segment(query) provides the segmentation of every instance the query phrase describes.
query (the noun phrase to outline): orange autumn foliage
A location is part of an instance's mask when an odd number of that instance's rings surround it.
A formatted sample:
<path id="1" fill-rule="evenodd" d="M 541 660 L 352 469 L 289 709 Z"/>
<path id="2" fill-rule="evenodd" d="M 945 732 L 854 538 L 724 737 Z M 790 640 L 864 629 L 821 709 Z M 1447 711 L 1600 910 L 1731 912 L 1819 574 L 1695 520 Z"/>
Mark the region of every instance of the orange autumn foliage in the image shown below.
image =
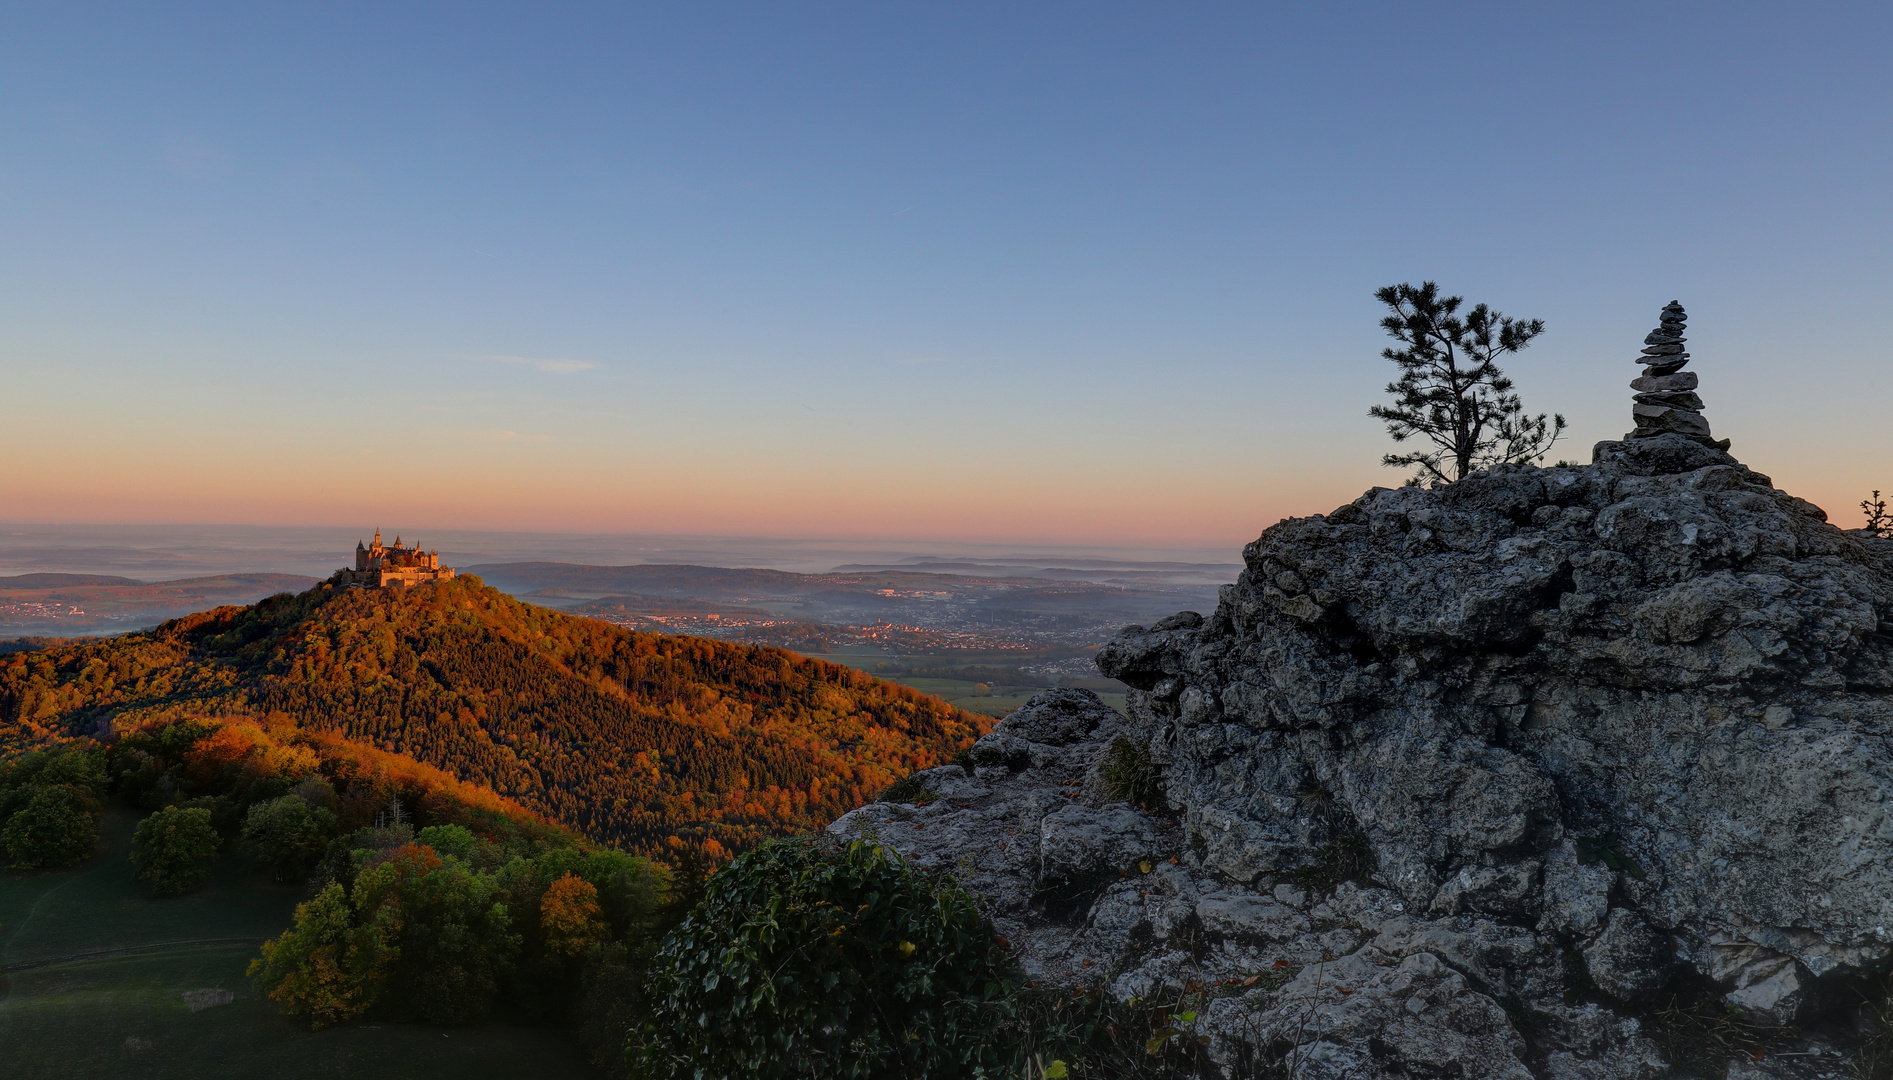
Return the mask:
<path id="1" fill-rule="evenodd" d="M 609 937 L 609 928 L 602 918 L 597 887 L 576 875 L 568 872 L 548 886 L 540 907 L 540 923 L 547 954 L 571 958 L 583 956 L 596 948 Z"/>
<path id="2" fill-rule="evenodd" d="M 322 588 L 186 617 L 147 633 L 0 657 L 0 744 L 93 734 L 115 735 L 188 720 L 219 729 L 191 751 L 180 772 L 206 791 L 251 774 L 292 775 L 317 759 L 324 774 L 345 782 L 364 775 L 387 787 L 428 791 L 470 807 L 511 815 L 522 809 L 605 842 L 658 854 L 675 835 L 710 850 L 744 850 L 766 836 L 815 830 L 917 769 L 944 764 L 992 723 L 912 689 L 778 649 L 639 633 L 521 603 L 470 578 L 396 591 Z"/>

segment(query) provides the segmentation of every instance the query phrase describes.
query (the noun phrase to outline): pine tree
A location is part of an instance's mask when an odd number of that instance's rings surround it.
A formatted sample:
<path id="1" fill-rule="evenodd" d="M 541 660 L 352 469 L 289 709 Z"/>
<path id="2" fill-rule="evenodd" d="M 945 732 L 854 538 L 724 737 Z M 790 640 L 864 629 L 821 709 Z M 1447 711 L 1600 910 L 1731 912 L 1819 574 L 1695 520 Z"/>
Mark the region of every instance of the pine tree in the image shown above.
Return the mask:
<path id="1" fill-rule="evenodd" d="M 1385 389 L 1397 400 L 1393 406 L 1372 406 L 1369 414 L 1384 421 L 1396 443 L 1418 436 L 1432 443 L 1435 449 L 1383 456 L 1384 466 L 1420 468 L 1409 484 L 1427 481 L 1450 483 L 1489 465 L 1541 460 L 1567 427 L 1564 416 L 1527 416 L 1512 383 L 1494 361 L 1503 354 L 1519 352 L 1545 330 L 1542 319 L 1516 320 L 1479 303 L 1463 317 L 1457 314 L 1464 297 L 1440 295 L 1436 282 L 1427 281 L 1417 288 L 1407 283 L 1380 288 L 1375 295 L 1390 311 L 1380 325 L 1404 347 L 1383 349 L 1382 356 L 1400 366 L 1401 376 Z"/>

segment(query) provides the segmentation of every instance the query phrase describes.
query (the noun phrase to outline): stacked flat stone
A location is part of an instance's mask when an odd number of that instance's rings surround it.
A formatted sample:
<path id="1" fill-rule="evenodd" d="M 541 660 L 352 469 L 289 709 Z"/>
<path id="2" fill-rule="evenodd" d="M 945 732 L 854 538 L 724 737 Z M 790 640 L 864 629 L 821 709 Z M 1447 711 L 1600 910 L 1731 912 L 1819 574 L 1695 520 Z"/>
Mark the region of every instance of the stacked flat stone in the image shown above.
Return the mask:
<path id="1" fill-rule="evenodd" d="M 1697 373 L 1683 371 L 1691 356 L 1684 350 L 1686 317 L 1682 304 L 1673 300 L 1662 309 L 1658 327 L 1648 335 L 1638 361 L 1645 365 L 1643 374 L 1629 385 L 1637 392 L 1634 399 L 1633 416 L 1636 427 L 1626 438 L 1647 438 L 1669 433 L 1680 434 L 1705 444 L 1727 450 L 1728 440 L 1715 440 L 1702 413 L 1705 404 L 1695 392 L 1698 385 Z"/>

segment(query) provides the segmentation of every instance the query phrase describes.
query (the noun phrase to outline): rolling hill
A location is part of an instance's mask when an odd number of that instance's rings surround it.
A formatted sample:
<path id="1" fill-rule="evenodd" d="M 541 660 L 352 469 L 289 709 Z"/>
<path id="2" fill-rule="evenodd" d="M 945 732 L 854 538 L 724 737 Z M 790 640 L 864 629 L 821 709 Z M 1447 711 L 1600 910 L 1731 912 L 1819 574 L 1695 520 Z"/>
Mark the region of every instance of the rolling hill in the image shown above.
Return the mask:
<path id="1" fill-rule="evenodd" d="M 0 578 L 0 636 L 110 634 L 153 627 L 166 620 L 219 605 L 249 603 L 280 591 L 308 589 L 319 579 L 292 574 L 238 573 L 152 582 L 107 575 L 50 573 L 31 573 Z"/>
<path id="2" fill-rule="evenodd" d="M 990 725 L 990 720 L 853 670 L 771 648 L 633 632 L 519 602 L 471 577 L 405 591 L 316 588 L 178 619 L 147 632 L 0 657 L 0 737 L 14 739 L 129 731 L 184 717 L 246 717 L 339 737 L 421 762 L 591 836 L 632 849 L 655 850 L 674 834 L 743 848 L 765 836 L 812 829 L 872 797 L 901 775 L 946 761 Z"/>

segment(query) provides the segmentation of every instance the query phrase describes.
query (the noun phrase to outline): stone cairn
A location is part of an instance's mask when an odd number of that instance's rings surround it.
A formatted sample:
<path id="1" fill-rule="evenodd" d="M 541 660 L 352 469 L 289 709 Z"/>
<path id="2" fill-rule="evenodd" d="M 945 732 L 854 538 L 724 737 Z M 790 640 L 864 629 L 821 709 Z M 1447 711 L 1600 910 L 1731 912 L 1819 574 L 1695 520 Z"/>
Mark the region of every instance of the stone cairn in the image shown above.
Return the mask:
<path id="1" fill-rule="evenodd" d="M 1629 384 L 1636 392 L 1632 414 L 1637 428 L 1625 438 L 1643 438 L 1674 432 L 1723 450 L 1728 449 L 1729 440 L 1715 440 L 1702 413 L 1705 404 L 1695 392 L 1698 385 L 1697 373 L 1682 370 L 1691 358 L 1684 349 L 1686 316 L 1682 304 L 1673 300 L 1661 310 L 1659 326 L 1648 335 L 1638 362 L 1645 365 L 1643 375 Z"/>

